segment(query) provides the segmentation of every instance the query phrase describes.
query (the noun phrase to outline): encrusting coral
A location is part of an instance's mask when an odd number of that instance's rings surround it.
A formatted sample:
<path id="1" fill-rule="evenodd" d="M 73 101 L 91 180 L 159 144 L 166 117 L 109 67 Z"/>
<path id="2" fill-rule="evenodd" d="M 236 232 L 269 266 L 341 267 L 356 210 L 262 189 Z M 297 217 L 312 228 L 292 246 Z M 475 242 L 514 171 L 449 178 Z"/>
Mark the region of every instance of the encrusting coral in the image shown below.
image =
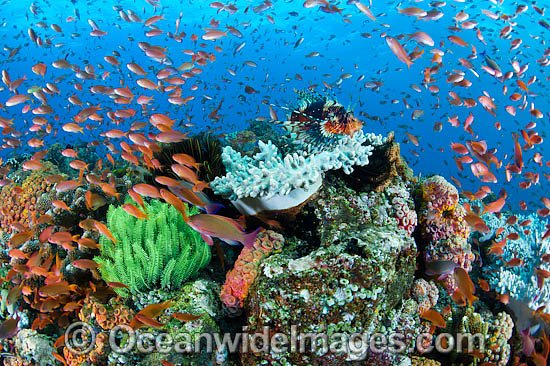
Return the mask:
<path id="1" fill-rule="evenodd" d="M 422 181 L 417 192 L 420 203 L 419 218 L 420 235 L 424 243 L 423 252 L 423 258 L 426 262 L 445 261 L 451 261 L 468 271 L 472 269 L 471 265 L 475 258 L 468 240 L 470 233 L 470 228 L 465 219 L 467 213 L 465 208 L 460 203 L 457 189 L 442 177 L 436 175 Z M 453 276 L 447 276 L 443 281 L 446 288 L 451 294 L 456 288 Z"/>
<path id="2" fill-rule="evenodd" d="M 283 236 L 273 231 L 264 231 L 259 233 L 252 248 L 244 248 L 236 261 L 232 270 L 227 273 L 225 283 L 222 287 L 220 298 L 230 313 L 238 313 L 244 307 L 244 301 L 248 294 L 248 290 L 258 275 L 258 269 L 262 260 L 274 252 L 280 251 L 284 243 Z"/>
<path id="3" fill-rule="evenodd" d="M 116 287 L 115 291 L 122 296 L 141 293 L 157 288 L 178 289 L 185 281 L 195 277 L 199 270 L 209 263 L 211 256 L 210 248 L 197 232 L 187 225 L 180 214 L 173 206 L 153 199 L 150 204 L 145 202 L 148 219 L 140 220 L 129 214 L 121 207 L 110 206 L 107 215 L 107 224 L 113 235 L 119 241 L 115 244 L 103 235 L 100 240 L 101 246 L 101 256 L 94 258 L 100 265 L 99 271 L 106 282 L 121 282 L 129 288 Z M 189 210 L 190 215 L 197 213 L 198 209 L 194 208 Z"/>
<path id="4" fill-rule="evenodd" d="M 477 362 L 471 364 L 487 364 L 491 363 L 497 366 L 503 366 L 507 365 L 510 358 L 511 348 L 508 342 L 512 335 L 514 325 L 512 319 L 509 314 L 503 312 L 493 315 L 489 312 L 482 312 L 480 313 L 474 312 L 470 306 L 461 319 L 459 326 L 459 334 L 472 334 L 482 336 L 483 348 L 482 357 L 477 358 Z"/>
<path id="5" fill-rule="evenodd" d="M 40 199 L 43 193 L 49 192 L 53 184 L 46 179 L 48 176 L 57 172 L 57 168 L 48 162 L 44 162 L 44 169 L 31 172 L 23 181 L 21 185 L 14 183 L 3 186 L 0 192 L 0 227 L 3 233 L 12 233 L 12 224 L 22 224 L 26 226 L 32 225 L 34 220 L 46 211 L 49 207 L 40 206 Z"/>

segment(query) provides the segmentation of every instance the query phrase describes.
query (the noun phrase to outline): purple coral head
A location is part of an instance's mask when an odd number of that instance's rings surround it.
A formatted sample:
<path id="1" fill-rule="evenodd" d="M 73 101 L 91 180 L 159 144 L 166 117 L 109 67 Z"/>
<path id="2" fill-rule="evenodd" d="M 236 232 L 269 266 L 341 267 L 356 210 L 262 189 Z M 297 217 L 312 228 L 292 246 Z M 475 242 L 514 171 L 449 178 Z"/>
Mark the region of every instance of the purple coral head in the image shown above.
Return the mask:
<path id="1" fill-rule="evenodd" d="M 443 280 L 448 276 L 454 273 L 455 269 L 460 266 L 458 264 L 452 261 L 444 260 L 437 260 L 433 261 L 426 261 L 426 268 L 425 273 L 429 276 L 439 276 L 437 280 Z"/>

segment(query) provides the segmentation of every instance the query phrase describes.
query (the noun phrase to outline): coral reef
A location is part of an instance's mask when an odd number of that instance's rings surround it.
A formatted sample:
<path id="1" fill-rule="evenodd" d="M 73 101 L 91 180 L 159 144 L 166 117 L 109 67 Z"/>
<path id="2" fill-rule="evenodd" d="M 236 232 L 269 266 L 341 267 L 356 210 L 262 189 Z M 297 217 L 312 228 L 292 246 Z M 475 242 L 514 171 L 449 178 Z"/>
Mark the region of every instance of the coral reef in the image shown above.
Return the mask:
<path id="1" fill-rule="evenodd" d="M 483 341 L 484 349 L 482 353 L 483 357 L 477 359 L 478 364 L 491 363 L 499 366 L 503 366 L 507 365 L 510 358 L 510 346 L 508 342 L 512 335 L 514 326 L 511 316 L 504 312 L 500 312 L 496 316 L 487 311 L 480 313 L 475 312 L 470 306 L 462 317 L 458 332 L 467 333 L 474 335 L 481 335 L 484 337 Z"/>
<path id="2" fill-rule="evenodd" d="M 200 315 L 200 318 L 185 323 L 173 318 L 169 320 L 164 328 L 176 342 L 182 342 L 191 352 L 180 353 L 176 352 L 165 353 L 161 352 L 154 352 L 144 357 L 138 365 L 159 365 L 161 360 L 177 364 L 193 366 L 227 365 L 227 357 L 225 349 L 220 349 L 215 352 L 209 352 L 202 342 L 199 349 L 195 348 L 198 338 L 219 333 L 220 329 L 217 323 L 223 316 L 222 306 L 218 298 L 220 290 L 219 285 L 211 281 L 201 279 L 185 284 L 180 290 L 171 293 L 174 303 L 166 312 L 167 320 L 170 314 L 179 313 Z"/>
<path id="3" fill-rule="evenodd" d="M 117 325 L 130 323 L 134 316 L 134 311 L 120 302 L 115 298 L 111 298 L 108 304 L 104 304 L 98 299 L 93 296 L 88 296 L 85 300 L 83 305 L 78 315 L 81 321 L 95 326 L 98 331 L 95 337 L 95 344 L 92 345 L 90 352 L 77 353 L 70 351 L 76 347 L 71 342 L 71 348 L 65 346 L 63 349 L 63 354 L 68 365 L 73 366 L 78 366 L 86 362 L 97 364 L 105 364 L 110 354 L 109 337 L 109 331 Z M 84 336 L 90 336 L 85 333 Z"/>
<path id="4" fill-rule="evenodd" d="M 37 217 L 45 213 L 50 207 L 39 203 L 42 195 L 48 193 L 53 185 L 47 181 L 47 177 L 58 172 L 56 168 L 51 163 L 45 162 L 44 168 L 30 173 L 22 181 L 21 185 L 14 182 L 3 187 L 0 192 L 0 228 L 3 233 L 12 233 L 12 225 L 16 224 L 20 224 L 26 227 L 32 226 Z M 20 174 L 15 172 L 14 175 Z"/>
<path id="5" fill-rule="evenodd" d="M 216 193 L 225 196 L 233 200 L 250 197 L 272 198 L 276 195 L 288 195 L 292 190 L 317 185 L 322 178 L 323 172 L 335 169 L 343 169 L 346 174 L 352 173 L 354 165 L 367 165 L 374 146 L 381 144 L 384 140 L 379 136 L 358 132 L 352 137 L 347 136 L 339 140 L 332 149 L 316 153 L 309 154 L 305 152 L 290 154 L 283 157 L 276 146 L 270 140 L 266 143 L 259 141 L 259 152 L 252 157 L 244 156 L 227 145 L 223 150 L 222 159 L 227 171 L 225 176 L 214 179 L 210 184 Z"/>
<path id="6" fill-rule="evenodd" d="M 417 214 L 414 208 L 414 203 L 413 203 L 409 192 L 403 184 L 387 187 L 386 191 L 389 196 L 388 200 L 390 201 L 394 212 L 394 217 L 396 218 L 399 228 L 405 230 L 410 235 L 412 235 L 416 228 L 417 224 Z"/>
<path id="7" fill-rule="evenodd" d="M 441 366 L 441 363 L 437 361 L 433 360 L 423 357 L 415 356 L 411 356 L 411 366 Z"/>
<path id="8" fill-rule="evenodd" d="M 83 305 L 79 313 L 79 317 L 81 321 L 88 321 L 93 319 L 102 330 L 109 330 L 118 324 L 129 324 L 135 313 L 127 306 L 113 298 L 108 305 L 103 304 L 98 299 L 93 296 L 88 296 L 85 300 Z"/>
<path id="9" fill-rule="evenodd" d="M 211 257 L 210 248 L 197 232 L 188 226 L 184 221 L 180 213 L 172 206 L 157 200 L 151 200 L 151 203 L 145 203 L 148 219 L 140 220 L 129 214 L 121 207 L 111 206 L 107 214 L 107 223 L 109 228 L 118 242 L 114 243 L 105 236 L 101 236 L 101 256 L 94 258 L 100 265 L 100 271 L 104 280 L 108 282 L 121 282 L 129 287 L 114 289 L 120 296 L 142 293 L 155 288 L 177 289 L 187 280 L 195 276 L 199 270 L 208 264 Z M 189 211 L 191 215 L 199 211 L 195 208 Z"/>
<path id="10" fill-rule="evenodd" d="M 377 192 L 359 193 L 342 185 L 341 181 L 331 179 L 319 191 L 315 201 L 311 204 L 317 218 L 322 225 L 317 226 L 318 233 L 322 245 L 330 245 L 340 233 L 344 233 L 350 230 L 359 229 L 367 224 L 379 226 L 390 225 L 404 230 L 410 235 L 415 230 L 417 220 L 413 202 L 405 184 L 400 182 L 387 187 L 385 191 Z"/>
<path id="11" fill-rule="evenodd" d="M 430 309 L 436 305 L 439 298 L 439 291 L 437 285 L 431 281 L 429 282 L 423 279 L 417 279 L 413 284 L 411 293 L 411 297 L 417 302 L 418 306 L 418 313 L 420 314 Z"/>
<path id="12" fill-rule="evenodd" d="M 438 175 L 422 180 L 417 191 L 418 200 L 421 204 L 418 212 L 420 233 L 424 245 L 421 249 L 423 253 L 423 258 L 426 262 L 437 261 L 451 261 L 468 271 L 472 269 L 471 265 L 475 258 L 468 240 L 470 233 L 470 228 L 465 219 L 466 210 L 460 203 L 457 189 L 442 177 Z M 448 291 L 452 293 L 456 289 L 452 275 L 443 280 Z"/>
<path id="13" fill-rule="evenodd" d="M 3 282 L 0 287 L 2 317 L 18 315 L 21 330 L 15 339 L 1 341 L 8 365 L 49 365 L 62 355 L 67 365 L 187 365 L 191 366 L 282 365 L 372 366 L 505 365 L 519 349 L 512 336 L 514 324 L 501 303 L 486 305 L 496 295 L 490 291 L 476 292 L 481 299 L 471 307 L 454 304 L 451 295 L 455 287 L 452 275 L 438 281 L 421 278 L 426 263 L 450 260 L 471 273 L 474 279 L 486 278 L 495 290 L 530 302 L 531 306 L 547 305 L 550 287 L 537 273 L 550 268 L 546 260 L 550 254 L 547 242 L 539 239 L 548 226 L 540 218 L 519 216 L 513 224 L 508 215 L 483 215 L 491 232 L 471 234 L 467 221 L 477 210 L 459 199 L 458 190 L 439 175 L 418 181 L 402 159 L 392 133 L 386 138 L 360 132 L 306 148 L 313 140 L 292 144 L 293 137 L 277 136 L 271 124 L 257 121 L 247 130 L 229 135 L 223 153 L 218 139 L 202 135 L 179 143 L 150 145 L 163 174 L 171 175 L 172 154 L 185 152 L 197 159 L 200 178 L 210 180 L 215 192 L 231 199 L 236 207 L 265 208 L 246 218 L 247 224 L 258 220 L 280 232 L 262 230 L 251 248 L 220 246 L 218 254 L 233 268 L 226 272 L 211 261 L 210 247 L 182 219 L 181 214 L 170 204 L 148 198 L 143 211 L 149 218 L 140 220 L 125 211 L 119 196 L 137 182 L 157 183 L 144 167 L 109 162 L 110 171 L 98 164 L 75 189 L 58 191 L 51 181 L 76 178 L 72 160 L 55 151 L 48 156 L 63 166 L 64 175 L 46 161 L 44 170 L 22 171 L 20 161 L 9 162 L 16 170 L 0 193 L 1 207 L 26 214 L 5 217 L 1 225 L 5 242 L 25 225 L 32 229 L 32 236 L 10 253 L 9 249 L 1 251 Z M 117 325 L 130 323 L 144 307 L 169 302 L 169 306 L 135 331 L 137 335 L 167 335 L 190 351 L 165 353 L 157 348 L 146 354 L 137 350 L 119 353 L 109 343 L 109 332 Z M 428 353 L 414 347 L 419 335 L 427 334 L 416 347 L 428 347 L 442 333 L 476 332 L 482 334 L 486 346 L 478 355 L 461 351 Z M 91 352 L 76 355 L 66 345 L 52 345 L 70 322 L 80 320 L 89 324 L 97 332 Z M 351 335 L 400 334 L 405 348 L 376 350 L 353 346 Z M 256 334 L 294 334 L 303 352 L 282 348 L 263 349 Z M 490 267 L 484 272 L 474 268 L 473 242 L 486 251 L 497 241 L 506 241 L 501 257 L 482 252 Z M 249 350 L 224 346 L 207 350 L 207 339 L 220 335 L 245 336 Z M 96 229 L 95 224 L 105 220 L 117 243 Z M 116 334 L 115 341 L 121 346 L 130 344 L 127 336 Z M 238 213 L 228 206 L 222 214 L 236 219 Z M 425 315 L 440 313 L 445 326 Z M 340 342 L 340 347 L 328 348 L 325 339 Z M 69 210 L 52 205 L 54 200 L 65 202 Z M 69 244 L 51 239 L 53 235 L 68 238 Z M 506 266 L 516 256 L 522 265 Z M 43 223 L 33 228 L 34 220 L 43 216 Z M 278 203 L 287 208 L 273 212 Z M 89 148 L 79 147 L 80 155 Z M 199 211 L 191 206 L 190 215 Z M 23 204 L 18 195 L 29 201 Z M 54 173 L 60 176 L 46 180 Z"/>
<path id="14" fill-rule="evenodd" d="M 53 340 L 44 335 L 38 333 L 37 331 L 29 329 L 22 329 L 15 338 L 15 350 L 20 361 L 24 364 L 28 363 L 37 366 L 47 366 L 55 364 L 55 360 L 52 355 L 53 349 Z"/>
<path id="15" fill-rule="evenodd" d="M 259 233 L 254 243 L 253 247 L 243 249 L 234 264 L 234 268 L 227 273 L 225 282 L 221 291 L 220 298 L 231 314 L 239 313 L 243 306 L 245 298 L 247 297 L 249 288 L 252 284 L 258 275 L 258 269 L 262 260 L 273 253 L 279 252 L 284 244 L 284 237 L 276 232 L 270 230 Z"/>
<path id="16" fill-rule="evenodd" d="M 550 240 L 540 240 L 547 229 L 548 220 L 540 218 L 536 215 L 515 215 L 514 224 L 505 223 L 510 220 L 511 215 L 498 217 L 493 214 L 488 213 L 482 216 L 491 231 L 479 240 L 488 248 L 496 242 L 504 242 L 505 244 L 502 248 L 502 254 L 487 254 L 487 267 L 482 275 L 498 293 L 505 294 L 525 302 L 534 310 L 541 306 L 550 307 L 550 283 L 537 275 L 537 270 L 550 271 L 550 263 L 543 260 L 545 254 L 550 254 Z M 518 258 L 520 265 L 515 266 L 505 265 L 514 258 Z M 500 231 L 498 235 L 496 230 Z"/>
<path id="17" fill-rule="evenodd" d="M 271 332 L 287 333 L 296 324 L 298 333 L 313 333 L 326 332 L 330 335 L 337 333 L 348 334 L 371 331 L 377 328 L 381 315 L 395 306 L 405 295 L 411 283 L 415 268 L 416 248 L 414 243 L 404 231 L 396 228 L 396 223 L 392 220 L 394 226 L 377 227 L 365 225 L 362 230 L 351 230 L 336 236 L 335 243 L 327 248 L 321 248 L 304 257 L 292 258 L 285 253 L 272 255 L 260 264 L 260 275 L 253 284 L 245 302 L 249 307 L 248 326 L 249 332 L 261 332 L 264 326 L 268 326 Z M 320 363 L 336 365 L 359 356 L 340 352 L 318 352 L 312 351 L 300 354 L 286 352 L 276 353 L 242 354 L 243 360 L 249 365 L 259 365 L 268 360 L 274 365 L 308 365 Z"/>

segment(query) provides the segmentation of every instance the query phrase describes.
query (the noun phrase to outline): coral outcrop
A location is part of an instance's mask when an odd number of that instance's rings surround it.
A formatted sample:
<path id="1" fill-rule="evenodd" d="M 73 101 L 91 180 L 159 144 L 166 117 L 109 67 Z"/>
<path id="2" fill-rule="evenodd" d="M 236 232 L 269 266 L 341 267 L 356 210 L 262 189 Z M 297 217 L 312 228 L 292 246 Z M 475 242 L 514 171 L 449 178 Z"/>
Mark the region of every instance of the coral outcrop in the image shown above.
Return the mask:
<path id="1" fill-rule="evenodd" d="M 463 334 L 479 335 L 483 337 L 483 348 L 482 356 L 479 360 L 479 364 L 487 363 L 491 363 L 498 366 L 503 366 L 507 365 L 510 358 L 511 349 L 508 343 L 512 335 L 514 326 L 511 316 L 504 312 L 494 315 L 487 311 L 479 313 L 475 312 L 472 308 L 467 308 L 460 322 L 458 331 Z"/>
<path id="2" fill-rule="evenodd" d="M 270 332 L 288 333 L 294 324 L 298 333 L 331 334 L 340 333 L 350 335 L 357 332 L 367 332 L 377 329 L 382 314 L 391 309 L 403 298 L 412 282 L 415 269 L 416 247 L 411 238 L 393 222 L 393 226 L 366 226 L 361 230 L 351 230 L 341 235 L 336 235 L 334 244 L 326 248 L 321 248 L 304 257 L 292 258 L 283 253 L 270 256 L 260 264 L 260 275 L 252 286 L 246 301 L 249 308 L 248 327 L 250 332 L 262 332 L 264 326 L 268 326 Z M 311 350 L 302 354 L 288 352 L 274 353 L 262 352 L 255 354 L 242 354 L 243 360 L 248 365 L 260 365 L 268 359 L 272 365 L 304 365 L 319 364 L 336 365 L 348 360 L 359 360 L 366 355 L 348 353 L 342 350 L 334 352 L 330 350 L 324 352 Z"/>
<path id="3" fill-rule="evenodd" d="M 258 275 L 259 264 L 267 257 L 273 253 L 280 252 L 284 243 L 284 237 L 274 231 L 268 230 L 259 233 L 252 248 L 244 248 L 239 255 L 232 270 L 227 273 L 225 283 L 222 287 L 220 298 L 226 307 L 230 314 L 234 314 L 239 313 L 242 309 L 250 287 Z"/>
<path id="4" fill-rule="evenodd" d="M 353 137 L 347 136 L 340 139 L 332 148 L 315 153 L 308 153 L 304 151 L 297 152 L 283 156 L 275 145 L 270 140 L 266 143 L 259 141 L 259 152 L 252 157 L 244 156 L 227 145 L 223 150 L 222 159 L 227 171 L 225 176 L 214 179 L 210 184 L 215 192 L 232 200 L 238 209 L 247 214 L 255 214 L 264 210 L 279 210 L 294 207 L 305 201 L 315 193 L 322 183 L 323 173 L 329 170 L 342 169 L 347 174 L 351 173 L 355 165 L 363 166 L 369 164 L 369 157 L 374 147 L 382 143 L 384 139 L 380 136 L 358 132 Z"/>
<path id="5" fill-rule="evenodd" d="M 420 207 L 419 212 L 419 226 L 421 239 L 424 245 L 422 246 L 423 258 L 426 262 L 445 261 L 451 261 L 468 271 L 472 269 L 471 265 L 475 258 L 468 240 L 470 233 L 470 228 L 465 219 L 467 212 L 459 201 L 459 195 L 456 188 L 442 177 L 437 175 L 421 181 L 417 194 Z M 452 293 L 456 289 L 452 275 L 447 277 L 443 280 L 448 291 Z"/>

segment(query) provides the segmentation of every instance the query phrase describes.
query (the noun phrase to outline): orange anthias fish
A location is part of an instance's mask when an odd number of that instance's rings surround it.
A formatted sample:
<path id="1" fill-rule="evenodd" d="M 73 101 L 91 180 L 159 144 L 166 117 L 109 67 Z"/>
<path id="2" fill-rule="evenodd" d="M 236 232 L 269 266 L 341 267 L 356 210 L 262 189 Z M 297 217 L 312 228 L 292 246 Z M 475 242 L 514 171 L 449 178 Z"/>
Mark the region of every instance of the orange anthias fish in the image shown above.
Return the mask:
<path id="1" fill-rule="evenodd" d="M 431 309 L 430 309 L 421 313 L 420 317 L 425 320 L 426 320 L 430 321 L 433 325 L 442 328 L 446 328 L 447 325 L 444 319 L 441 315 L 440 313 L 435 310 Z"/>
<path id="2" fill-rule="evenodd" d="M 392 51 L 398 58 L 402 62 L 406 63 L 409 68 L 413 63 L 409 56 L 401 44 L 395 39 L 391 37 L 388 36 L 385 38 L 388 45 Z"/>
<path id="3" fill-rule="evenodd" d="M 209 245 L 213 245 L 212 237 L 216 237 L 231 245 L 235 245 L 239 242 L 248 249 L 252 247 L 256 238 L 262 227 L 258 227 L 254 232 L 246 233 L 239 223 L 233 220 L 224 216 L 209 214 L 199 214 L 188 217 L 186 210 L 186 205 L 177 197 L 172 193 L 164 189 L 160 190 L 163 199 L 174 206 L 182 215 L 186 223 L 195 230 L 200 233 L 202 237 Z"/>
<path id="4" fill-rule="evenodd" d="M 490 212 L 491 213 L 496 213 L 501 211 L 501 210 L 504 206 L 506 202 L 506 197 L 502 197 L 497 200 L 493 202 L 488 205 L 483 204 L 484 208 L 484 213 Z"/>
<path id="5" fill-rule="evenodd" d="M 453 295 L 453 300 L 457 299 L 455 298 L 465 297 L 471 307 L 473 302 L 474 302 L 480 298 L 474 296 L 475 291 L 475 287 L 467 272 L 461 267 L 457 267 L 455 270 L 454 275 L 457 286 L 457 289 Z"/>
<path id="6" fill-rule="evenodd" d="M 96 221 L 94 221 L 94 226 L 100 233 L 104 235 L 116 244 L 118 241 L 113 235 L 110 230 L 106 227 L 106 225 L 100 222 Z"/>
<path id="7" fill-rule="evenodd" d="M 149 219 L 148 215 L 132 204 L 128 203 L 129 204 L 124 204 L 122 207 L 127 213 L 139 219 L 140 220 L 146 219 L 148 220 Z"/>
<path id="8" fill-rule="evenodd" d="M 168 301 L 161 303 L 152 304 L 147 306 L 136 314 L 136 316 L 139 315 L 141 319 L 146 321 L 150 320 L 154 320 L 161 312 L 173 305 L 173 301 L 169 300 Z M 148 325 L 135 317 L 134 318 L 129 325 L 132 329 L 136 330 L 146 325 Z"/>
<path id="9" fill-rule="evenodd" d="M 145 325 L 156 328 L 160 328 L 165 325 L 167 324 L 165 323 L 160 323 L 160 322 L 145 315 L 139 313 L 135 315 L 135 319 L 144 325 Z"/>
<path id="10" fill-rule="evenodd" d="M 174 318 L 183 322 L 187 322 L 196 320 L 200 318 L 205 314 L 197 315 L 176 312 L 172 314 Z"/>

